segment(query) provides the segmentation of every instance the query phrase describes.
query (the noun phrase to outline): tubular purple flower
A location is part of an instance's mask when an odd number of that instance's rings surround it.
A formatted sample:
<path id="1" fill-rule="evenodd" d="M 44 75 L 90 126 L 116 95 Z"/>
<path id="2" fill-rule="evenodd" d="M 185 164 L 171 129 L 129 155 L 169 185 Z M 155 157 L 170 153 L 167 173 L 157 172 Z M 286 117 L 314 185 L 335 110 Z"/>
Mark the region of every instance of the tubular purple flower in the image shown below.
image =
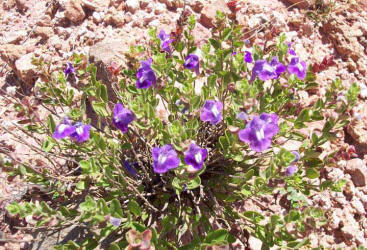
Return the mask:
<path id="1" fill-rule="evenodd" d="M 231 55 L 234 56 L 238 53 L 235 51 L 234 52 L 233 51 Z"/>
<path id="2" fill-rule="evenodd" d="M 65 75 L 69 75 L 70 74 L 75 73 L 75 69 L 72 64 L 73 63 L 67 62 L 67 66 L 64 70 Z"/>
<path id="3" fill-rule="evenodd" d="M 279 129 L 277 122 L 278 118 L 276 114 L 270 114 L 264 113 L 259 116 L 255 116 L 247 125 L 245 129 L 240 130 L 238 134 L 240 140 L 250 144 L 251 149 L 257 152 L 262 152 L 270 147 L 272 138 L 278 133 Z"/>
<path id="4" fill-rule="evenodd" d="M 286 168 L 286 176 L 291 176 L 295 174 L 298 170 L 298 167 L 294 165 L 292 165 Z"/>
<path id="5" fill-rule="evenodd" d="M 119 227 L 121 223 L 121 219 L 114 217 L 111 216 L 109 220 L 109 221 L 113 226 L 118 227 Z"/>
<path id="6" fill-rule="evenodd" d="M 244 61 L 248 63 L 252 63 L 253 61 L 252 55 L 251 52 L 247 51 L 245 51 L 244 57 Z"/>
<path id="7" fill-rule="evenodd" d="M 167 144 L 160 148 L 158 147 L 154 147 L 152 151 L 153 165 L 153 169 L 155 173 L 157 173 L 161 174 L 165 173 L 171 169 L 178 167 L 180 163 L 180 160 L 176 152 L 170 144 Z"/>
<path id="8" fill-rule="evenodd" d="M 128 126 L 131 122 L 135 120 L 135 116 L 134 113 L 130 110 L 126 108 L 124 108 L 123 104 L 119 103 L 117 103 L 114 108 L 113 113 L 113 122 L 116 127 L 124 133 L 126 133 L 128 130 Z"/>
<path id="9" fill-rule="evenodd" d="M 72 124 L 68 117 L 65 117 L 61 123 L 57 126 L 56 127 L 52 137 L 55 139 L 63 139 L 69 136 L 75 132 L 76 130 L 76 129 Z"/>
<path id="10" fill-rule="evenodd" d="M 125 160 L 124 162 L 123 160 L 123 165 L 125 169 L 131 176 L 135 177 L 139 177 L 137 170 L 131 165 L 137 165 L 136 163 L 130 164 L 131 163 L 127 160 Z"/>
<path id="11" fill-rule="evenodd" d="M 200 117 L 202 121 L 207 122 L 211 123 L 209 124 L 215 125 L 221 122 L 222 120 L 222 112 L 223 106 L 222 102 L 218 101 L 217 102 L 213 100 L 206 100 L 206 101 L 201 111 Z"/>
<path id="12" fill-rule="evenodd" d="M 155 87 L 156 85 L 156 77 L 155 73 L 151 67 L 152 60 L 151 58 L 145 61 L 141 61 L 141 66 L 138 70 L 137 75 L 137 88 L 141 89 L 142 88 L 148 88 L 153 84 Z"/>
<path id="13" fill-rule="evenodd" d="M 295 156 L 295 160 L 292 162 L 295 162 L 299 160 L 300 160 L 300 155 L 298 151 L 292 151 L 291 153 Z"/>
<path id="14" fill-rule="evenodd" d="M 304 79 L 306 75 L 306 69 L 307 71 L 306 64 L 304 61 L 300 61 L 298 57 L 293 57 L 290 62 L 288 66 L 288 72 L 291 74 L 296 74 L 299 79 Z"/>
<path id="15" fill-rule="evenodd" d="M 296 53 L 291 47 L 293 43 L 294 42 L 291 42 L 287 43 L 287 45 L 289 49 L 288 48 L 288 53 L 291 55 L 296 56 Z"/>
<path id="16" fill-rule="evenodd" d="M 170 40 L 170 35 L 165 33 L 165 31 L 163 30 L 161 30 L 158 36 L 158 37 L 161 41 L 161 50 L 164 51 L 169 52 L 167 53 L 171 54 L 171 51 L 170 44 L 175 40 L 171 39 Z"/>
<path id="17" fill-rule="evenodd" d="M 185 159 L 184 159 L 186 164 L 192 166 L 194 169 L 199 170 L 203 167 L 204 162 L 207 156 L 207 149 L 201 148 L 197 145 L 193 143 L 192 143 L 189 148 L 185 153 Z"/>
<path id="18" fill-rule="evenodd" d="M 248 117 L 248 115 L 244 112 L 243 111 L 239 113 L 238 114 L 236 118 L 240 120 L 245 121 Z"/>
<path id="19" fill-rule="evenodd" d="M 255 80 L 256 76 L 258 76 L 261 80 L 266 81 L 266 80 L 275 79 L 279 78 L 280 74 L 284 72 L 286 68 L 283 64 L 278 61 L 277 57 L 273 57 L 272 62 L 271 60 L 270 64 L 265 60 L 258 60 L 256 61 L 252 70 L 252 75 L 250 81 L 251 82 Z"/>
<path id="20" fill-rule="evenodd" d="M 184 67 L 188 69 L 193 70 L 195 71 L 198 76 L 199 74 L 199 59 L 197 55 L 193 54 L 190 54 L 185 58 Z"/>
<path id="21" fill-rule="evenodd" d="M 81 122 L 74 123 L 75 131 L 74 133 L 70 135 L 70 138 L 79 143 L 80 143 L 84 142 L 88 140 L 90 136 L 90 133 L 91 125 L 87 124 L 87 125 L 82 124 Z"/>

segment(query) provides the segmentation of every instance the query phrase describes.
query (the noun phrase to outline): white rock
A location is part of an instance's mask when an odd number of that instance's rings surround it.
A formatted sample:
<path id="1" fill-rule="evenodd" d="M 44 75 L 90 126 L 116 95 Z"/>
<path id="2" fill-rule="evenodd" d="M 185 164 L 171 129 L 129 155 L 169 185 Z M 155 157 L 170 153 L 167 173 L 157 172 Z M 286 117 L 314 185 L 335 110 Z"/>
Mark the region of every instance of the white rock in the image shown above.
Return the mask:
<path id="1" fill-rule="evenodd" d="M 362 88 L 364 89 L 361 89 L 360 93 L 360 97 L 364 99 L 366 99 L 367 97 L 367 88 Z"/>
<path id="2" fill-rule="evenodd" d="M 132 13 L 134 13 L 138 8 L 139 10 L 139 7 L 140 5 L 138 0 L 127 0 L 126 2 L 126 6 L 129 12 L 130 11 Z"/>
<path id="3" fill-rule="evenodd" d="M 359 215 L 364 215 L 366 212 L 362 203 L 359 199 L 357 199 L 354 197 L 351 203 L 352 207 L 355 208 L 355 209 Z"/>
<path id="4" fill-rule="evenodd" d="M 250 236 L 248 240 L 248 243 L 250 247 L 250 249 L 255 250 L 261 250 L 262 246 L 262 241 L 252 236 Z"/>
<path id="5" fill-rule="evenodd" d="M 16 94 L 16 86 L 10 86 L 6 88 L 6 93 L 10 96 L 15 96 Z"/>
<path id="6" fill-rule="evenodd" d="M 101 23 L 103 20 L 104 15 L 102 11 L 101 13 L 99 12 L 93 12 L 93 19 L 97 25 L 98 24 Z"/>
<path id="7" fill-rule="evenodd" d="M 17 44 L 19 42 L 24 39 L 27 34 L 28 33 L 24 30 L 18 30 L 20 31 L 6 32 L 4 33 L 4 37 L 5 43 Z"/>

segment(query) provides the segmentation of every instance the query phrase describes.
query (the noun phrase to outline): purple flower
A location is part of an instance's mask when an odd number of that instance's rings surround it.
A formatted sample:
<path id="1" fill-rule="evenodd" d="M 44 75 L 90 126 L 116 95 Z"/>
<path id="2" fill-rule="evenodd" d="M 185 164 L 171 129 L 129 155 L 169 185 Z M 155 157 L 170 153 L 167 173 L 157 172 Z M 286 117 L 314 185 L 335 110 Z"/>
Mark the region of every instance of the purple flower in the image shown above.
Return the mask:
<path id="1" fill-rule="evenodd" d="M 72 124 L 68 117 L 65 117 L 62 122 L 58 125 L 56 127 L 52 137 L 55 139 L 63 139 L 69 136 L 74 133 L 76 129 Z"/>
<path id="2" fill-rule="evenodd" d="M 166 172 L 171 169 L 178 167 L 180 163 L 180 160 L 176 152 L 170 144 L 167 144 L 160 148 L 158 147 L 154 147 L 152 151 L 153 163 L 153 169 L 155 173 L 157 173 L 161 174 Z"/>
<path id="3" fill-rule="evenodd" d="M 298 170 L 298 167 L 294 165 L 292 165 L 286 168 L 286 176 L 291 176 L 295 174 Z"/>
<path id="4" fill-rule="evenodd" d="M 73 63 L 67 62 L 67 66 L 64 70 L 65 75 L 69 75 L 70 74 L 75 73 L 75 69 L 72 64 Z"/>
<path id="5" fill-rule="evenodd" d="M 256 61 L 252 70 L 252 75 L 250 80 L 251 82 L 255 80 L 256 76 L 258 76 L 261 80 L 265 81 L 271 79 L 277 79 L 280 75 L 282 73 L 286 70 L 286 68 L 283 64 L 278 61 L 277 57 L 273 57 L 272 62 L 271 60 L 270 64 L 265 60 L 258 60 Z"/>
<path id="6" fill-rule="evenodd" d="M 243 112 L 238 113 L 237 118 L 238 119 L 244 121 L 248 118 L 248 116 L 245 112 L 241 111 Z"/>
<path id="7" fill-rule="evenodd" d="M 298 57 L 293 57 L 290 62 L 288 66 L 288 72 L 291 74 L 296 74 L 299 79 L 304 79 L 306 75 L 306 64 L 304 61 L 300 61 Z"/>
<path id="8" fill-rule="evenodd" d="M 109 220 L 110 223 L 114 226 L 119 227 L 121 223 L 121 219 L 114 217 L 111 216 Z"/>
<path id="9" fill-rule="evenodd" d="M 128 124 L 135 120 L 135 116 L 132 111 L 126 108 L 124 108 L 123 104 L 119 103 L 117 103 L 114 108 L 113 113 L 113 122 L 116 127 L 124 133 L 126 133 L 128 130 Z"/>
<path id="10" fill-rule="evenodd" d="M 294 42 L 291 42 L 287 43 L 287 45 L 289 49 L 288 48 L 288 53 L 291 55 L 296 56 L 296 53 L 291 47 L 293 43 Z"/>
<path id="11" fill-rule="evenodd" d="M 207 156 L 207 149 L 200 148 L 200 147 L 193 143 L 192 143 L 189 148 L 185 153 L 185 159 L 184 159 L 186 164 L 191 166 L 195 169 L 197 170 L 201 169 L 205 160 Z"/>
<path id="12" fill-rule="evenodd" d="M 123 165 L 125 169 L 131 176 L 138 177 L 138 173 L 136 169 L 132 166 L 133 165 L 137 166 L 136 165 L 138 164 L 134 163 L 132 164 L 132 165 L 129 162 L 130 161 L 125 160 L 123 163 Z"/>
<path id="13" fill-rule="evenodd" d="M 91 125 L 84 125 L 80 122 L 76 122 L 73 126 L 70 120 L 66 117 L 62 122 L 62 123 L 57 126 L 53 134 L 53 138 L 56 139 L 63 139 L 69 136 L 72 139 L 80 143 L 88 140 L 90 136 L 90 133 Z"/>
<path id="14" fill-rule="evenodd" d="M 300 160 L 300 155 L 298 151 L 292 151 L 291 153 L 295 156 L 295 160 L 292 162 L 295 162 L 299 160 Z"/>
<path id="15" fill-rule="evenodd" d="M 70 135 L 70 138 L 79 143 L 80 143 L 84 142 L 88 140 L 90 136 L 90 133 L 91 125 L 87 124 L 87 125 L 82 124 L 81 122 L 78 122 L 74 124 L 75 130 L 75 132 Z"/>
<path id="16" fill-rule="evenodd" d="M 197 55 L 194 54 L 190 54 L 185 58 L 184 67 L 191 70 L 195 70 L 196 74 L 199 74 L 199 59 Z"/>
<path id="17" fill-rule="evenodd" d="M 155 87 L 156 83 L 156 77 L 155 73 L 151 67 L 152 60 L 151 58 L 145 61 L 141 61 L 141 66 L 138 70 L 137 75 L 137 88 L 141 89 L 142 88 L 148 88 L 153 84 Z"/>
<path id="18" fill-rule="evenodd" d="M 276 114 L 270 114 L 264 113 L 259 116 L 255 116 L 247 125 L 245 129 L 240 130 L 238 134 L 240 140 L 250 144 L 251 149 L 257 152 L 262 152 L 270 147 L 272 138 L 278 133 L 279 129 L 277 122 L 278 118 Z"/>
<path id="19" fill-rule="evenodd" d="M 201 111 L 201 115 L 200 116 L 201 120 L 205 122 L 209 122 L 213 125 L 215 125 L 222 121 L 222 112 L 223 106 L 222 102 L 218 101 L 217 102 L 213 100 L 206 100 L 206 101 Z"/>
<path id="20" fill-rule="evenodd" d="M 234 56 L 238 53 L 236 52 L 232 52 L 232 54 L 230 55 Z"/>
<path id="21" fill-rule="evenodd" d="M 248 63 L 252 63 L 253 61 L 252 55 L 251 52 L 247 51 L 245 51 L 244 57 L 244 61 Z"/>
<path id="22" fill-rule="evenodd" d="M 170 35 L 165 33 L 165 31 L 163 30 L 161 30 L 158 36 L 158 37 L 161 41 L 161 50 L 168 52 L 170 55 L 171 53 L 171 51 L 170 44 L 175 40 L 171 39 L 170 40 Z"/>

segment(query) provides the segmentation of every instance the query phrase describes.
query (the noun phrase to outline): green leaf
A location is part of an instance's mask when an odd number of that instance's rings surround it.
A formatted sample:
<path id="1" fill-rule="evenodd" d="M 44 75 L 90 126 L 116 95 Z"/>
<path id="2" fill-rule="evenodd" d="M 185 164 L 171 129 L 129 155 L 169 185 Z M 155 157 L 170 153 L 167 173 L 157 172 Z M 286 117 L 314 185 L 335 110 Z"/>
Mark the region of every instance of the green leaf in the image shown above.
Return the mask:
<path id="1" fill-rule="evenodd" d="M 109 114 L 106 109 L 106 103 L 102 102 L 92 102 L 92 105 L 94 110 L 99 116 L 103 116 L 104 117 L 109 116 Z"/>
<path id="2" fill-rule="evenodd" d="M 317 169 L 312 168 L 308 168 L 307 170 L 306 168 L 306 176 L 310 179 L 312 179 L 319 178 L 320 174 L 319 171 L 315 170 Z"/>
<path id="3" fill-rule="evenodd" d="M 127 208 L 136 216 L 140 216 L 141 214 L 141 209 L 139 205 L 136 201 L 132 200 L 131 200 L 128 205 Z"/>
<path id="4" fill-rule="evenodd" d="M 54 132 L 56 127 L 56 125 L 52 115 L 50 115 L 52 114 L 48 115 L 47 120 L 47 126 L 50 131 Z"/>
<path id="5" fill-rule="evenodd" d="M 116 199 L 113 199 L 111 202 L 110 207 L 110 211 L 112 216 L 120 218 L 123 218 L 123 210 L 122 210 L 120 202 Z"/>
<path id="6" fill-rule="evenodd" d="M 219 49 L 221 45 L 220 42 L 212 38 L 210 38 L 209 41 L 212 46 L 216 49 Z"/>
<path id="7" fill-rule="evenodd" d="M 94 200 L 91 196 L 87 195 L 85 199 L 85 202 L 81 203 L 80 205 L 80 209 L 81 211 L 85 211 L 86 212 L 95 210 L 96 206 L 96 202 Z"/>
<path id="8" fill-rule="evenodd" d="M 264 219 L 264 215 L 263 217 L 260 213 L 253 211 L 246 211 L 242 213 L 244 214 L 243 215 L 255 223 L 259 223 L 260 221 Z"/>
<path id="9" fill-rule="evenodd" d="M 348 90 L 346 96 L 346 98 L 348 102 L 348 104 L 352 105 L 357 101 L 357 97 L 359 93 L 360 89 L 358 85 L 356 84 L 358 83 L 353 83 Z"/>
<path id="10" fill-rule="evenodd" d="M 49 136 L 48 136 L 46 140 L 43 142 L 42 146 L 42 150 L 46 152 L 48 152 L 56 145 L 54 141 L 54 139 Z"/>
<path id="11" fill-rule="evenodd" d="M 200 186 L 201 182 L 201 178 L 198 176 L 197 175 L 194 179 L 190 180 L 187 184 L 187 189 L 194 189 Z"/>
<path id="12" fill-rule="evenodd" d="M 100 92 L 100 96 L 103 101 L 107 103 L 108 101 L 108 95 L 106 85 L 102 84 L 101 84 L 100 88 L 101 88 Z"/>
<path id="13" fill-rule="evenodd" d="M 218 229 L 218 230 L 208 233 L 204 240 L 204 243 L 206 243 L 210 245 L 222 244 L 226 244 L 229 242 L 230 236 L 230 235 L 227 230 L 223 229 Z"/>
<path id="14" fill-rule="evenodd" d="M 21 209 L 20 205 L 17 203 L 13 202 L 13 203 L 7 206 L 6 208 L 8 212 L 12 215 L 16 215 L 20 213 Z"/>
<path id="15" fill-rule="evenodd" d="M 121 250 L 121 249 L 116 243 L 112 243 L 109 248 L 109 250 Z"/>
<path id="16" fill-rule="evenodd" d="M 86 189 L 87 184 L 86 181 L 82 180 L 80 181 L 76 184 L 76 188 L 79 190 L 83 190 Z"/>

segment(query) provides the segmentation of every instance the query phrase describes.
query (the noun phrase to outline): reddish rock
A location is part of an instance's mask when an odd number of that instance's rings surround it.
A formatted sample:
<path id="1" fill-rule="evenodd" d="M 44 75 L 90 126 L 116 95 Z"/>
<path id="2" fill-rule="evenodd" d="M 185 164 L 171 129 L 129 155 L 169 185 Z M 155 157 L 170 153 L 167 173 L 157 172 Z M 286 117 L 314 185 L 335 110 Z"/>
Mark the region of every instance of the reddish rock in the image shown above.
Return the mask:
<path id="1" fill-rule="evenodd" d="M 82 4 L 87 8 L 94 11 L 100 12 L 108 10 L 108 8 L 110 4 L 110 0 L 82 0 Z"/>
<path id="2" fill-rule="evenodd" d="M 201 13 L 201 12 L 204 7 L 203 3 L 200 1 L 192 1 L 192 3 L 190 5 L 193 11 L 197 13 Z"/>
<path id="3" fill-rule="evenodd" d="M 85 18 L 85 14 L 83 9 L 81 0 L 70 0 L 66 3 L 65 8 L 65 17 L 72 22 L 77 23 L 81 22 Z"/>
<path id="4" fill-rule="evenodd" d="M 52 25 L 52 21 L 50 16 L 48 15 L 44 15 L 37 23 L 38 26 L 45 27 L 51 27 Z"/>
<path id="5" fill-rule="evenodd" d="M 37 66 L 36 66 L 32 64 L 32 59 L 36 56 L 32 53 L 30 53 L 20 57 L 15 63 L 16 72 L 18 76 L 22 81 L 28 85 L 33 85 L 37 77 L 36 74 Z"/>
<path id="6" fill-rule="evenodd" d="M 22 55 L 26 54 L 26 49 L 25 47 L 20 45 L 6 44 L 7 45 L 0 46 L 0 56 L 2 60 L 9 64 L 10 67 L 15 68 L 15 61 L 19 59 Z"/>
<path id="7" fill-rule="evenodd" d="M 224 13 L 225 14 L 229 14 L 231 13 L 224 0 L 217 0 L 217 1 L 211 4 L 207 4 L 203 9 L 201 13 L 200 19 L 200 23 L 204 26 L 208 28 L 213 28 L 214 26 L 215 18 L 218 10 Z"/>
<path id="8" fill-rule="evenodd" d="M 356 187 L 362 187 L 366 185 L 367 181 L 367 168 L 365 164 L 362 159 L 357 158 L 347 161 L 346 170 L 351 176 L 353 182 Z"/>
<path id="9" fill-rule="evenodd" d="M 53 29 L 50 27 L 43 27 L 39 26 L 35 29 L 34 33 L 39 36 L 43 38 L 42 39 L 46 40 L 54 34 Z"/>

